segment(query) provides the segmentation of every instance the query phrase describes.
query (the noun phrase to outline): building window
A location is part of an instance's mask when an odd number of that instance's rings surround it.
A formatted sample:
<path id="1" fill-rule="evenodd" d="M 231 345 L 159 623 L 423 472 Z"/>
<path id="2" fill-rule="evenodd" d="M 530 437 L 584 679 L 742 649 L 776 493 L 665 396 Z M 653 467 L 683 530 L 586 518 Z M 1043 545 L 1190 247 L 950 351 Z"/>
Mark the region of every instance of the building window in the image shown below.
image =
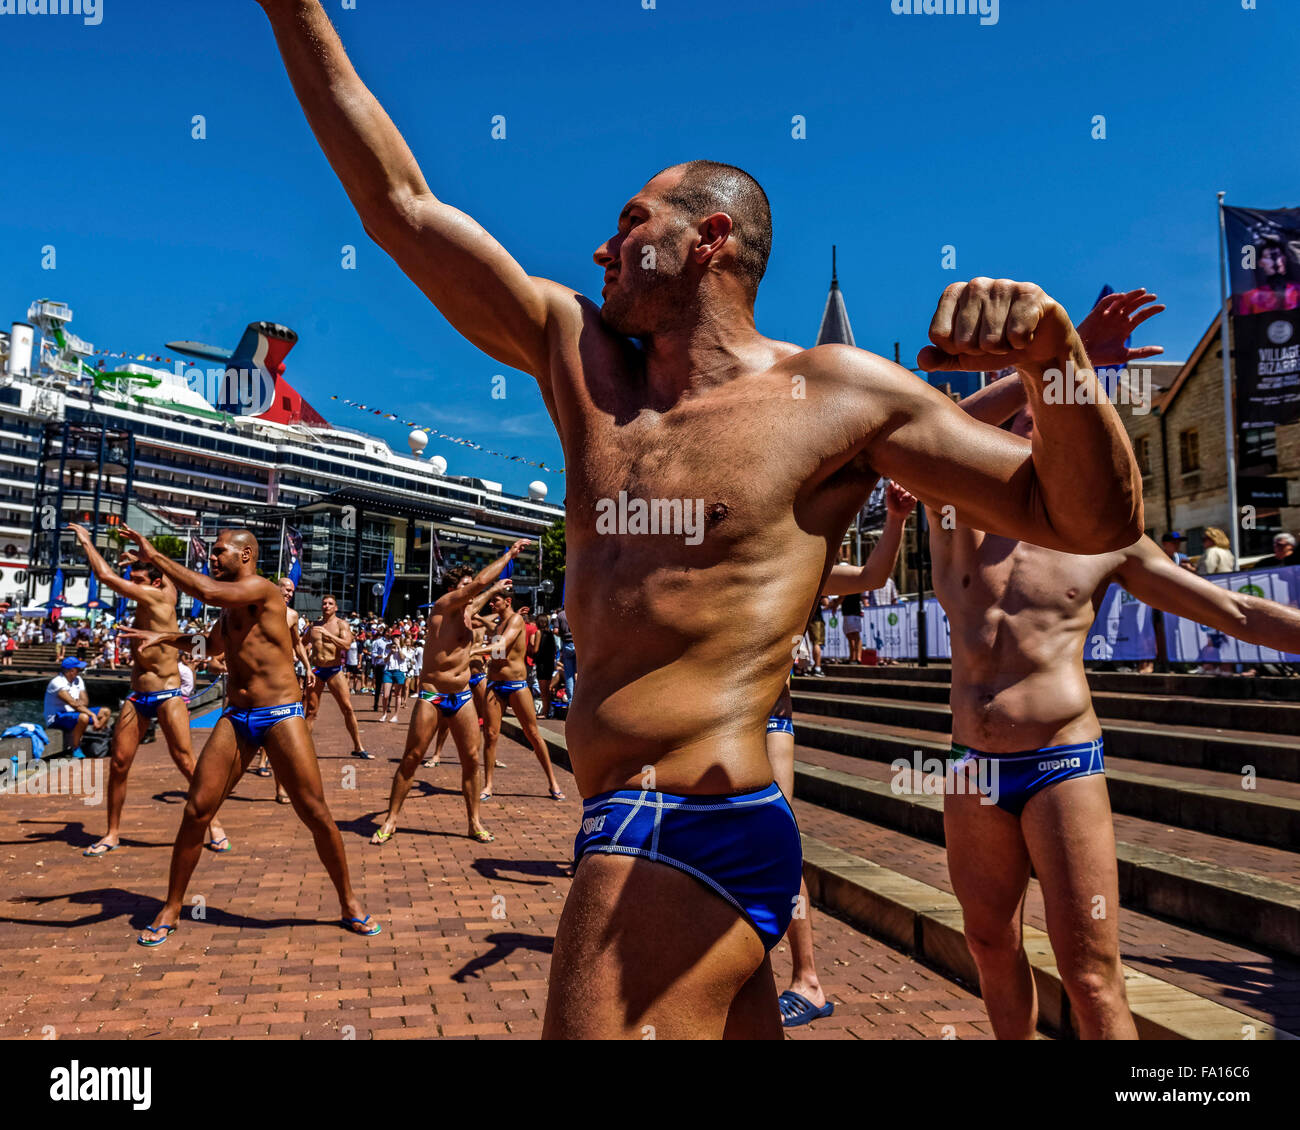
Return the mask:
<path id="1" fill-rule="evenodd" d="M 1147 437 L 1138 437 L 1134 443 L 1135 456 L 1142 476 L 1147 477 L 1151 476 L 1150 457 L 1150 446 Z"/>
<path id="2" fill-rule="evenodd" d="M 1190 429 L 1179 433 L 1181 471 L 1184 475 L 1200 471 L 1198 431 L 1196 429 Z"/>

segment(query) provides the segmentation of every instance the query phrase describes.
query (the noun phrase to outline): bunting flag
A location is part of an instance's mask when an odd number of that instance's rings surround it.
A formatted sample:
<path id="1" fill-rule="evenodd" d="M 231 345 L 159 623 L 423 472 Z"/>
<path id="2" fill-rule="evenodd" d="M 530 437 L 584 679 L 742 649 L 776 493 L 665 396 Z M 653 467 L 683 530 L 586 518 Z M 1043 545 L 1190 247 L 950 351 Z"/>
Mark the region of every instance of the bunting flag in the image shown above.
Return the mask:
<path id="1" fill-rule="evenodd" d="M 374 408 L 346 397 L 334 395 L 330 399 L 353 407 L 359 411 L 371 414 L 389 420 L 401 422 L 404 426 L 423 431 L 427 434 L 443 441 L 455 444 L 496 457 L 538 468 L 550 474 L 565 474 L 565 468 L 552 468 L 543 462 L 535 461 L 516 455 L 491 450 L 480 444 L 464 438 L 447 434 L 412 420 L 402 420 L 400 416 L 380 408 Z"/>

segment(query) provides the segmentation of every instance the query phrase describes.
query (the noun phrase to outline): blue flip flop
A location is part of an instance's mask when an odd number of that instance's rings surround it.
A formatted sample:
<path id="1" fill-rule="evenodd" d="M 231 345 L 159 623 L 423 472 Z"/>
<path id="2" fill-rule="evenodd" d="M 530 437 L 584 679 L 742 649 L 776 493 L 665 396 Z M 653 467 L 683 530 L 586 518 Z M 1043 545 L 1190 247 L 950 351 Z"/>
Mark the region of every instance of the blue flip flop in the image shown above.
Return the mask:
<path id="1" fill-rule="evenodd" d="M 373 929 L 362 931 L 351 930 L 352 933 L 365 937 L 374 936 L 382 933 L 382 927 L 377 923 L 375 923 Z M 368 915 L 364 918 L 355 918 L 345 919 L 345 922 L 350 926 L 354 924 L 364 925 L 370 921 L 372 916 Z"/>
<path id="2" fill-rule="evenodd" d="M 162 944 L 168 940 L 171 933 L 175 932 L 177 928 L 175 925 L 159 924 L 148 928 L 149 930 L 154 931 L 162 930 L 166 932 L 163 937 L 151 940 L 147 940 L 141 935 L 137 937 L 137 943 L 142 946 L 149 947 L 154 947 Z"/>
<path id="3" fill-rule="evenodd" d="M 121 845 L 115 844 L 109 845 L 98 842 L 89 847 L 82 853 L 84 857 L 93 858 L 99 858 L 116 849 Z M 104 849 L 100 851 L 93 850 L 96 848 Z"/>
<path id="4" fill-rule="evenodd" d="M 829 1017 L 834 1011 L 834 1004 L 828 1000 L 824 1006 L 819 1009 L 803 995 L 787 990 L 780 994 L 778 1001 L 782 1017 L 783 1027 L 793 1027 L 811 1023 L 816 1020 Z"/>

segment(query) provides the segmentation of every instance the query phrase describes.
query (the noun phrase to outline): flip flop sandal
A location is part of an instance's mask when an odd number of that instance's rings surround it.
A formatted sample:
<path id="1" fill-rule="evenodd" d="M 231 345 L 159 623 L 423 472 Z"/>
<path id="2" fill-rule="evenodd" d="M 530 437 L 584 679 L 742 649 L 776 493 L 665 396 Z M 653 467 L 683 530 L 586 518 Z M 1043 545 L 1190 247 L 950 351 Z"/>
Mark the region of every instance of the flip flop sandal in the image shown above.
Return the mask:
<path id="1" fill-rule="evenodd" d="M 357 757 L 364 759 L 371 760 L 375 759 L 376 756 L 364 750 L 354 750 L 351 755 Z"/>
<path id="2" fill-rule="evenodd" d="M 364 918 L 352 918 L 343 920 L 352 933 L 362 936 L 374 936 L 382 933 L 382 928 L 377 922 L 372 929 L 360 931 L 350 929 L 352 925 L 364 925 L 370 921 L 372 916 L 368 915 Z"/>
<path id="3" fill-rule="evenodd" d="M 136 940 L 139 945 L 147 947 L 155 947 L 160 945 L 167 941 L 171 935 L 178 927 L 174 925 L 160 924 L 147 928 L 151 932 L 166 931 L 161 938 L 151 939 L 146 939 L 142 933 Z"/>
<path id="4" fill-rule="evenodd" d="M 209 850 L 220 855 L 234 850 L 230 844 L 228 836 L 224 836 L 220 838 L 206 842 L 204 846 Z M 224 844 L 224 847 L 218 847 L 217 844 Z"/>
<path id="5" fill-rule="evenodd" d="M 488 800 L 492 798 L 492 793 L 488 791 L 481 792 L 479 797 L 480 801 Z"/>
<path id="6" fill-rule="evenodd" d="M 388 842 L 395 835 L 395 831 L 388 832 L 378 831 L 374 833 L 370 842 L 375 845 L 381 845 Z"/>
<path id="7" fill-rule="evenodd" d="M 82 853 L 84 857 L 93 858 L 99 858 L 114 850 L 121 845 L 115 844 L 104 844 L 103 842 L 92 845 Z"/>
<path id="8" fill-rule="evenodd" d="M 808 1024 L 816 1020 L 829 1017 L 834 1012 L 834 1004 L 829 1000 L 820 1009 L 815 1006 L 806 997 L 787 989 L 779 995 L 778 1002 L 784 1027 L 793 1027 Z"/>
<path id="9" fill-rule="evenodd" d="M 469 837 L 480 843 L 489 843 L 494 842 L 496 837 L 488 831 L 485 830 L 481 832 L 471 832 Z"/>
<path id="10" fill-rule="evenodd" d="M 272 772 L 270 768 L 266 766 L 263 766 L 252 771 L 258 776 L 264 778 L 272 776 Z"/>
<path id="11" fill-rule="evenodd" d="M 553 789 L 549 791 L 551 798 L 557 801 L 561 801 L 566 799 L 566 795 L 559 789 Z"/>
<path id="12" fill-rule="evenodd" d="M 292 804 L 292 797 L 277 795 L 275 799 L 278 804 Z"/>

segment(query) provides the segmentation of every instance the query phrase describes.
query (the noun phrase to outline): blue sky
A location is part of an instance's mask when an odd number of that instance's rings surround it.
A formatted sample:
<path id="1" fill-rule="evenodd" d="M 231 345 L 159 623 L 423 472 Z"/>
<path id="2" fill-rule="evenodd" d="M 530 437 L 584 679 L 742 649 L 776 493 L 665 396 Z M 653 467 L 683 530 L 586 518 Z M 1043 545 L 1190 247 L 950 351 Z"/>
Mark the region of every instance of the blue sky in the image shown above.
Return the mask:
<path id="1" fill-rule="evenodd" d="M 613 230 L 620 207 L 659 167 L 698 156 L 730 161 L 754 173 L 772 198 L 776 244 L 756 310 L 761 331 L 810 345 L 826 299 L 831 243 L 838 243 L 840 276 L 859 345 L 912 363 L 944 285 L 981 274 L 1036 280 L 1080 318 L 1103 285 L 1153 288 L 1171 308 L 1138 337 L 1184 359 L 1214 314 L 1218 300 L 1216 189 L 1236 204 L 1263 208 L 1300 205 L 1300 103 L 1295 96 L 1296 0 L 1261 0 L 1252 12 L 1233 0 L 1001 0 L 995 26 L 968 17 L 892 15 L 890 0 L 654 0 L 485 0 L 469 5 L 408 0 L 326 2 L 359 71 L 407 136 L 435 193 L 480 220 L 529 269 L 598 296 L 601 279 L 590 253 Z M 334 422 L 375 431 L 403 450 L 406 430 L 329 400 L 346 395 L 497 449 L 558 465 L 563 458 L 531 379 L 508 373 L 505 400 L 490 395 L 498 366 L 463 341 L 365 234 L 299 112 L 262 11 L 252 0 L 203 5 L 104 0 L 102 23 L 88 27 L 76 16 L 0 15 L 0 118 L 9 165 L 0 217 L 0 321 L 23 319 L 30 300 L 49 296 L 75 308 L 74 330 L 103 348 L 163 353 L 163 342 L 184 337 L 233 346 L 248 320 L 276 319 L 300 332 L 287 375 Z M 493 478 L 517 493 L 540 477 L 562 498 L 562 478 L 436 441 L 452 472 Z M 343 245 L 358 247 L 358 270 L 341 270 Z M 957 272 L 940 269 L 943 245 L 957 247 Z M 56 246 L 57 270 L 41 270 L 41 247 Z M 191 139 L 191 118 L 206 116 L 207 140 Z M 506 140 L 489 136 L 494 114 L 506 115 Z M 1106 115 L 1106 140 L 1090 137 L 1096 114 Z M 805 117 L 807 140 L 791 138 L 793 116 Z"/>

